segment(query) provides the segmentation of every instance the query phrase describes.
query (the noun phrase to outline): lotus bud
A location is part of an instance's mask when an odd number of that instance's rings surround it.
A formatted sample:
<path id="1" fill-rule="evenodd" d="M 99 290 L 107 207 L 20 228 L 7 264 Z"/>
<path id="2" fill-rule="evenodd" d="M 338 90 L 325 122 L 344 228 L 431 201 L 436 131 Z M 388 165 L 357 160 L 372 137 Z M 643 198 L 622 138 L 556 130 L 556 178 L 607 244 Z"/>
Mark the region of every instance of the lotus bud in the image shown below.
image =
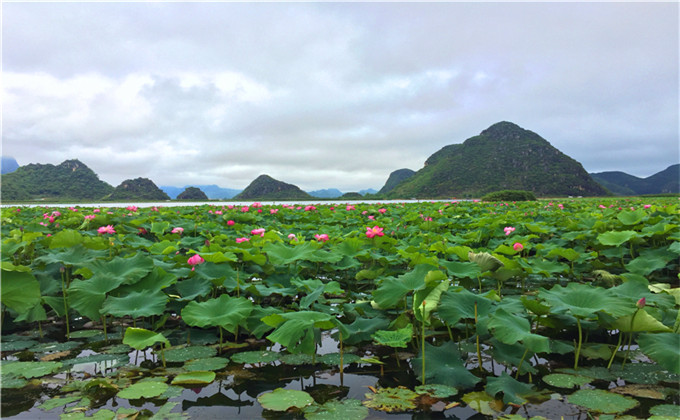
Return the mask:
<path id="1" fill-rule="evenodd" d="M 637 301 L 636 305 L 638 309 L 641 309 L 645 307 L 646 303 L 646 299 L 647 298 L 643 297 Z"/>

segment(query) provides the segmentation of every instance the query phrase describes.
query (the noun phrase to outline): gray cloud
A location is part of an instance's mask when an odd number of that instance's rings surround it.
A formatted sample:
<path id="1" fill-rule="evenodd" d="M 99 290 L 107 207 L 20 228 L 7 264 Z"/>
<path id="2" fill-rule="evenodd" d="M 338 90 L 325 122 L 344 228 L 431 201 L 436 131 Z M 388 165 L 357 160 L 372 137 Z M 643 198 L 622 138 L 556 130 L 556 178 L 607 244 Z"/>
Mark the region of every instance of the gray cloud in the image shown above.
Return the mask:
<path id="1" fill-rule="evenodd" d="M 381 187 L 391 171 L 404 167 L 419 169 L 427 157 L 445 145 L 460 142 L 505 119 L 537 133 L 592 171 L 619 170 L 645 177 L 678 162 L 678 3 L 7 3 L 3 5 L 3 154 L 15 156 L 20 163 L 58 163 L 67 158 L 79 158 L 114 186 L 126 178 L 145 176 L 160 185 L 208 184 L 243 188 L 261 172 L 309 190 L 335 187 L 346 191 Z"/>

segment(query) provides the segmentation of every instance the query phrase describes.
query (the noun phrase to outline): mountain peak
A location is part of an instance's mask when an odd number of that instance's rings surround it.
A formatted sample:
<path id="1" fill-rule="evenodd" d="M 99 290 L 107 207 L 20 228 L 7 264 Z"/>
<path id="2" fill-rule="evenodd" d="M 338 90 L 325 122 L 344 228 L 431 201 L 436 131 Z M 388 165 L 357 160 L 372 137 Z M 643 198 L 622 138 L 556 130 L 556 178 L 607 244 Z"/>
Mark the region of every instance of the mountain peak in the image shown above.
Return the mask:
<path id="1" fill-rule="evenodd" d="M 279 181 L 266 174 L 262 174 L 252 181 L 250 185 L 240 193 L 234 197 L 235 199 L 248 200 L 271 200 L 302 199 L 306 200 L 313 197 L 303 191 L 298 187 L 294 185 Z"/>

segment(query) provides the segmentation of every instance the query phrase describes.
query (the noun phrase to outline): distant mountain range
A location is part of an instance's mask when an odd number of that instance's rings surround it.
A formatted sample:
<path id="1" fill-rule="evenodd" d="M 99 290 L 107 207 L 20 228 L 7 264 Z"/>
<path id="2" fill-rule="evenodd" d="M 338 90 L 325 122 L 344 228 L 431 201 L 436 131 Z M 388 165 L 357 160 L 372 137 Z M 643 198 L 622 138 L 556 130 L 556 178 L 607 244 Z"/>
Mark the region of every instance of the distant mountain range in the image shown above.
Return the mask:
<path id="1" fill-rule="evenodd" d="M 99 179 L 98 175 L 77 159 L 65 161 L 58 165 L 44 164 L 30 164 L 18 167 L 16 160 L 10 157 L 2 157 L 1 198 L 7 201 L 60 200 L 142 200 L 153 201 L 175 199 L 182 194 L 185 199 L 202 200 L 205 194 L 209 199 L 272 200 L 349 199 L 361 199 L 367 195 L 376 199 L 423 198 L 480 197 L 487 193 L 507 189 L 532 191 L 537 197 L 556 196 L 588 196 L 680 193 L 680 164 L 673 165 L 658 173 L 646 178 L 639 178 L 619 171 L 588 174 L 579 163 L 561 152 L 537 134 L 509 122 L 499 122 L 461 143 L 446 146 L 430 156 L 421 170 L 400 169 L 392 172 L 381 190 L 368 189 L 343 193 L 335 188 L 304 192 L 299 187 L 275 179 L 267 175 L 260 175 L 244 190 L 225 188 L 214 185 L 197 185 L 181 187 L 167 186 L 157 187 L 151 180 L 144 178 L 128 179 L 115 188 Z"/>
<path id="2" fill-rule="evenodd" d="M 222 199 L 231 199 L 243 190 L 239 189 L 223 188 L 213 184 L 210 185 L 185 185 L 184 187 L 166 186 L 160 186 L 160 189 L 164 191 L 170 198 L 174 199 L 188 187 L 195 187 L 204 192 L 209 199 L 217 200 Z"/>
<path id="3" fill-rule="evenodd" d="M 590 174 L 592 178 L 613 193 L 617 195 L 622 195 L 626 196 L 631 195 L 656 194 L 671 193 L 680 193 L 680 164 L 676 164 L 670 166 L 664 170 L 655 174 L 645 178 L 641 178 L 618 171 L 614 171 L 595 173 Z"/>
<path id="4" fill-rule="evenodd" d="M 387 195 L 394 198 L 405 197 L 430 198 L 447 197 L 479 197 L 491 192 L 502 190 L 524 190 L 533 192 L 537 196 L 591 196 L 608 195 L 607 190 L 593 180 L 578 162 L 561 152 L 537 134 L 509 122 L 499 122 L 460 144 L 452 144 L 444 147 L 427 159 L 423 168 L 394 187 Z"/>

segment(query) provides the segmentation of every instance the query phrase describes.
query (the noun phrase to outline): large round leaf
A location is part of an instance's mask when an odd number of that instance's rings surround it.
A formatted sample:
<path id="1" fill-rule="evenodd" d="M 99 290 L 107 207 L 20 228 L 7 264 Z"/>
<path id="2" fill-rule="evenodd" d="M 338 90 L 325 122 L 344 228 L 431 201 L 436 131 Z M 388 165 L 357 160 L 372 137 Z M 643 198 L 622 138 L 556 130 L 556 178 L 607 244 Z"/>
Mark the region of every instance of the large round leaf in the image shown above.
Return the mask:
<path id="1" fill-rule="evenodd" d="M 610 414 L 622 413 L 636 407 L 639 403 L 634 399 L 603 390 L 597 389 L 586 389 L 579 390 L 568 396 L 568 403 L 575 404 L 584 407 L 594 412 Z"/>
<path id="2" fill-rule="evenodd" d="M 610 231 L 598 235 L 597 239 L 602 245 L 613 246 L 617 247 L 628 241 L 633 238 L 639 236 L 637 232 L 633 231 Z"/>
<path id="3" fill-rule="evenodd" d="M 119 286 L 122 282 L 122 278 L 106 274 L 97 274 L 89 279 L 83 280 L 78 279 L 73 281 L 68 289 L 68 299 L 70 306 L 76 310 L 82 315 L 94 320 L 99 320 L 101 315 L 100 311 L 106 298 L 106 294 Z"/>
<path id="4" fill-rule="evenodd" d="M 40 286 L 38 282 L 30 272 L 20 271 L 9 271 L 2 268 L 0 280 L 0 295 L 2 304 L 15 311 L 22 314 L 28 311 L 40 302 L 41 295 Z"/>
<path id="5" fill-rule="evenodd" d="M 129 346 L 138 350 L 142 350 L 146 348 L 154 345 L 159 342 L 164 343 L 167 348 L 170 344 L 169 341 L 163 334 L 154 332 L 140 328 L 128 327 L 126 330 L 123 343 L 129 345 Z"/>
<path id="6" fill-rule="evenodd" d="M 170 382 L 174 385 L 188 385 L 201 384 L 199 385 L 208 384 L 213 382 L 216 376 L 215 372 L 209 371 L 191 371 L 193 372 L 183 373 L 178 375 Z"/>
<path id="7" fill-rule="evenodd" d="M 119 297 L 109 296 L 104 303 L 101 312 L 110 314 L 117 317 L 130 316 L 134 318 L 163 314 L 168 298 L 162 291 L 158 290 L 154 292 L 145 291 L 139 292 L 132 292 L 123 297 Z"/>
<path id="8" fill-rule="evenodd" d="M 223 328 L 230 332 L 234 333 L 238 325 L 245 320 L 253 309 L 253 305 L 251 301 L 245 298 L 240 297 L 236 298 L 224 294 L 216 299 L 210 299 L 204 302 L 191 302 L 182 310 L 181 314 L 182 318 L 187 325 L 198 327 L 214 326 L 218 326 Z"/>
<path id="9" fill-rule="evenodd" d="M 133 256 L 128 258 L 115 257 L 110 261 L 96 260 L 87 265 L 94 275 L 99 273 L 111 275 L 122 279 L 122 284 L 133 284 L 140 280 L 153 270 L 154 266 L 153 259 L 140 253 L 138 253 Z"/>
<path id="10" fill-rule="evenodd" d="M 147 381 L 143 382 L 138 382 L 118 392 L 117 397 L 128 399 L 151 398 L 158 397 L 168 389 L 168 385 L 166 383 L 158 381 Z"/>
<path id="11" fill-rule="evenodd" d="M 566 288 L 556 284 L 551 290 L 540 289 L 538 296 L 543 299 L 552 307 L 553 312 L 561 310 L 569 311 L 574 316 L 580 318 L 591 318 L 596 316 L 596 313 L 601 311 L 617 317 L 632 314 L 636 308 L 634 304 L 631 300 L 621 297 L 615 296 L 607 290 L 599 287 L 594 287 L 586 284 L 574 283 L 569 283 Z"/>
<path id="12" fill-rule="evenodd" d="M 261 405 L 266 409 L 277 411 L 285 411 L 293 407 L 298 408 L 302 408 L 313 403 L 313 399 L 307 392 L 301 391 L 278 388 L 273 391 L 265 393 L 261 395 L 257 398 Z"/>
<path id="13" fill-rule="evenodd" d="M 637 340 L 641 350 L 653 360 L 657 362 L 659 365 L 673 373 L 680 374 L 680 334 L 672 333 L 659 333 L 657 334 L 641 334 Z"/>

